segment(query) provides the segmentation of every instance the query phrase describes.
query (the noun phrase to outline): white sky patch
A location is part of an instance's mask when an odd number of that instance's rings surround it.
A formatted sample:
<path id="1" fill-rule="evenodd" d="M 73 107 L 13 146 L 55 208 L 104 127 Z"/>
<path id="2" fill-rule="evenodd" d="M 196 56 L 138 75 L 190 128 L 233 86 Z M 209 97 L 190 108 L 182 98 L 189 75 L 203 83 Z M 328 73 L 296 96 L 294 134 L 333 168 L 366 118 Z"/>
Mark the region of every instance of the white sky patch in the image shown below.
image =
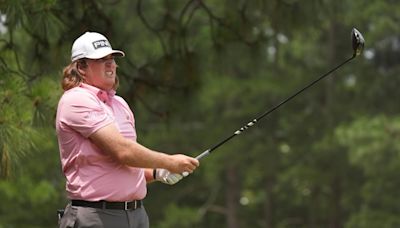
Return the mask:
<path id="1" fill-rule="evenodd" d="M 368 50 L 364 50 L 364 56 L 365 58 L 371 60 L 369 59 L 373 59 L 375 55 L 375 51 L 372 49 L 366 49 Z"/>
<path id="2" fill-rule="evenodd" d="M 0 11 L 0 33 L 3 34 L 7 33 L 7 31 L 8 31 L 6 26 L 5 25 L 6 19 L 6 15 L 1 13 Z"/>
<path id="3" fill-rule="evenodd" d="M 289 145 L 285 143 L 282 143 L 279 147 L 279 149 L 281 153 L 285 154 L 289 153 L 291 149 Z"/>
<path id="4" fill-rule="evenodd" d="M 284 44 L 288 43 L 288 38 L 283 34 L 279 33 L 278 35 L 277 33 L 277 39 L 280 43 Z"/>
<path id="5" fill-rule="evenodd" d="M 267 48 L 267 52 L 270 56 L 274 56 L 276 53 L 276 48 L 274 46 L 270 46 Z"/>
<path id="6" fill-rule="evenodd" d="M 249 200 L 247 197 L 243 196 L 240 198 L 240 204 L 243 205 L 248 205 L 250 201 Z"/>
<path id="7" fill-rule="evenodd" d="M 355 86 L 357 81 L 356 82 L 356 78 L 355 75 L 351 74 L 352 75 L 348 75 L 345 80 L 345 82 L 344 82 L 347 87 L 353 87 Z"/>
<path id="8" fill-rule="evenodd" d="M 268 46 L 266 50 L 268 57 L 269 61 L 275 61 L 276 49 L 276 47 L 274 46 Z"/>

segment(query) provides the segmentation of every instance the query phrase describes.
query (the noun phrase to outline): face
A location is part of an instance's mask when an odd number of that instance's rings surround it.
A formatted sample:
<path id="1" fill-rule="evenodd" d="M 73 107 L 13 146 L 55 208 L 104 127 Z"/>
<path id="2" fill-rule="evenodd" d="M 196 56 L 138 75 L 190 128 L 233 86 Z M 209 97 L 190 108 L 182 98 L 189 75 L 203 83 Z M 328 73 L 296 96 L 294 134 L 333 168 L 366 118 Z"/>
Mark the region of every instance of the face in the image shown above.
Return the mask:
<path id="1" fill-rule="evenodd" d="M 108 90 L 112 89 L 115 83 L 116 77 L 116 72 L 117 66 L 113 56 L 109 55 L 100 59 L 89 59 L 86 61 L 88 66 L 85 72 L 85 80 L 87 84 L 91 85 L 104 90 Z"/>

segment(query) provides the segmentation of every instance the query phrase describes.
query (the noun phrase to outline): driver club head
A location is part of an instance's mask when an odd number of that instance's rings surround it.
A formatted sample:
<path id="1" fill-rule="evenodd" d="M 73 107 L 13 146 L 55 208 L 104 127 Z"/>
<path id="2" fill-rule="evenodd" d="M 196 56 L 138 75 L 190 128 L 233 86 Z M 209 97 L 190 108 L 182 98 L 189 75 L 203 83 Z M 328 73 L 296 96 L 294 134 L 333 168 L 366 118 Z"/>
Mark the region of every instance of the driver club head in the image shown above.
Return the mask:
<path id="1" fill-rule="evenodd" d="M 352 31 L 351 35 L 352 41 L 352 45 L 354 53 L 353 55 L 354 57 L 358 56 L 362 53 L 364 46 L 365 41 L 361 33 L 355 28 L 353 28 Z"/>

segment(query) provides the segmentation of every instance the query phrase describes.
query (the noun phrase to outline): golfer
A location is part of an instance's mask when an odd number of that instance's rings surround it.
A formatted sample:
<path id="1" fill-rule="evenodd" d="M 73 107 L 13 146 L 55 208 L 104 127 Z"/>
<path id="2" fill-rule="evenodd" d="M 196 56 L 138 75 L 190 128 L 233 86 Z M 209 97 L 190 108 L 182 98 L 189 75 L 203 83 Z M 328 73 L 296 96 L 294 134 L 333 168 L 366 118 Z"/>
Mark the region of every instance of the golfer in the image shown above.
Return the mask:
<path id="1" fill-rule="evenodd" d="M 157 180 L 167 184 L 175 184 L 183 177 L 181 173 L 191 173 L 200 165 L 197 159 L 180 154 L 170 155 L 147 148 L 136 141 L 135 121 L 133 113 L 124 99 L 116 95 L 118 84 L 116 57 L 122 57 L 126 54 L 119 50 L 113 50 L 107 38 L 101 34 L 94 32 L 86 32 L 74 41 L 72 46 L 71 63 L 63 69 L 62 87 L 64 92 L 59 101 L 56 119 L 56 125 L 62 170 L 66 178 L 66 192 L 70 201 L 65 209 L 64 215 L 59 222 L 60 227 L 132 228 L 143 227 L 149 227 L 149 221 L 142 201 L 146 195 L 146 183 Z"/>

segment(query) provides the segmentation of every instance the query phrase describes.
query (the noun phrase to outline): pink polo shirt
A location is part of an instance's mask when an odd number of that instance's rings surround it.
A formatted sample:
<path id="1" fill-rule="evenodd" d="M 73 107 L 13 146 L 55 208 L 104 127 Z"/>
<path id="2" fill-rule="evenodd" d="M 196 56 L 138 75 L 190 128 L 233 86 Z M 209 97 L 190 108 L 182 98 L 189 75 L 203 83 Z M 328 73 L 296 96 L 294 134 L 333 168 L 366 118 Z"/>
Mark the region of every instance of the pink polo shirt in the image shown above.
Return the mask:
<path id="1" fill-rule="evenodd" d="M 142 199 L 146 196 L 146 182 L 143 169 L 123 165 L 112 159 L 110 155 L 96 147 L 89 139 L 89 136 L 106 125 L 115 124 L 123 136 L 133 141 L 136 141 L 136 136 L 134 116 L 127 103 L 120 97 L 115 95 L 115 91 L 104 91 L 92 86 L 83 83 L 78 87 L 73 88 L 65 92 L 61 98 L 58 105 L 56 121 L 56 128 L 60 152 L 62 170 L 66 177 L 66 186 L 67 194 L 70 199 L 80 199 L 90 201 L 106 200 L 109 201 L 126 201 Z"/>

